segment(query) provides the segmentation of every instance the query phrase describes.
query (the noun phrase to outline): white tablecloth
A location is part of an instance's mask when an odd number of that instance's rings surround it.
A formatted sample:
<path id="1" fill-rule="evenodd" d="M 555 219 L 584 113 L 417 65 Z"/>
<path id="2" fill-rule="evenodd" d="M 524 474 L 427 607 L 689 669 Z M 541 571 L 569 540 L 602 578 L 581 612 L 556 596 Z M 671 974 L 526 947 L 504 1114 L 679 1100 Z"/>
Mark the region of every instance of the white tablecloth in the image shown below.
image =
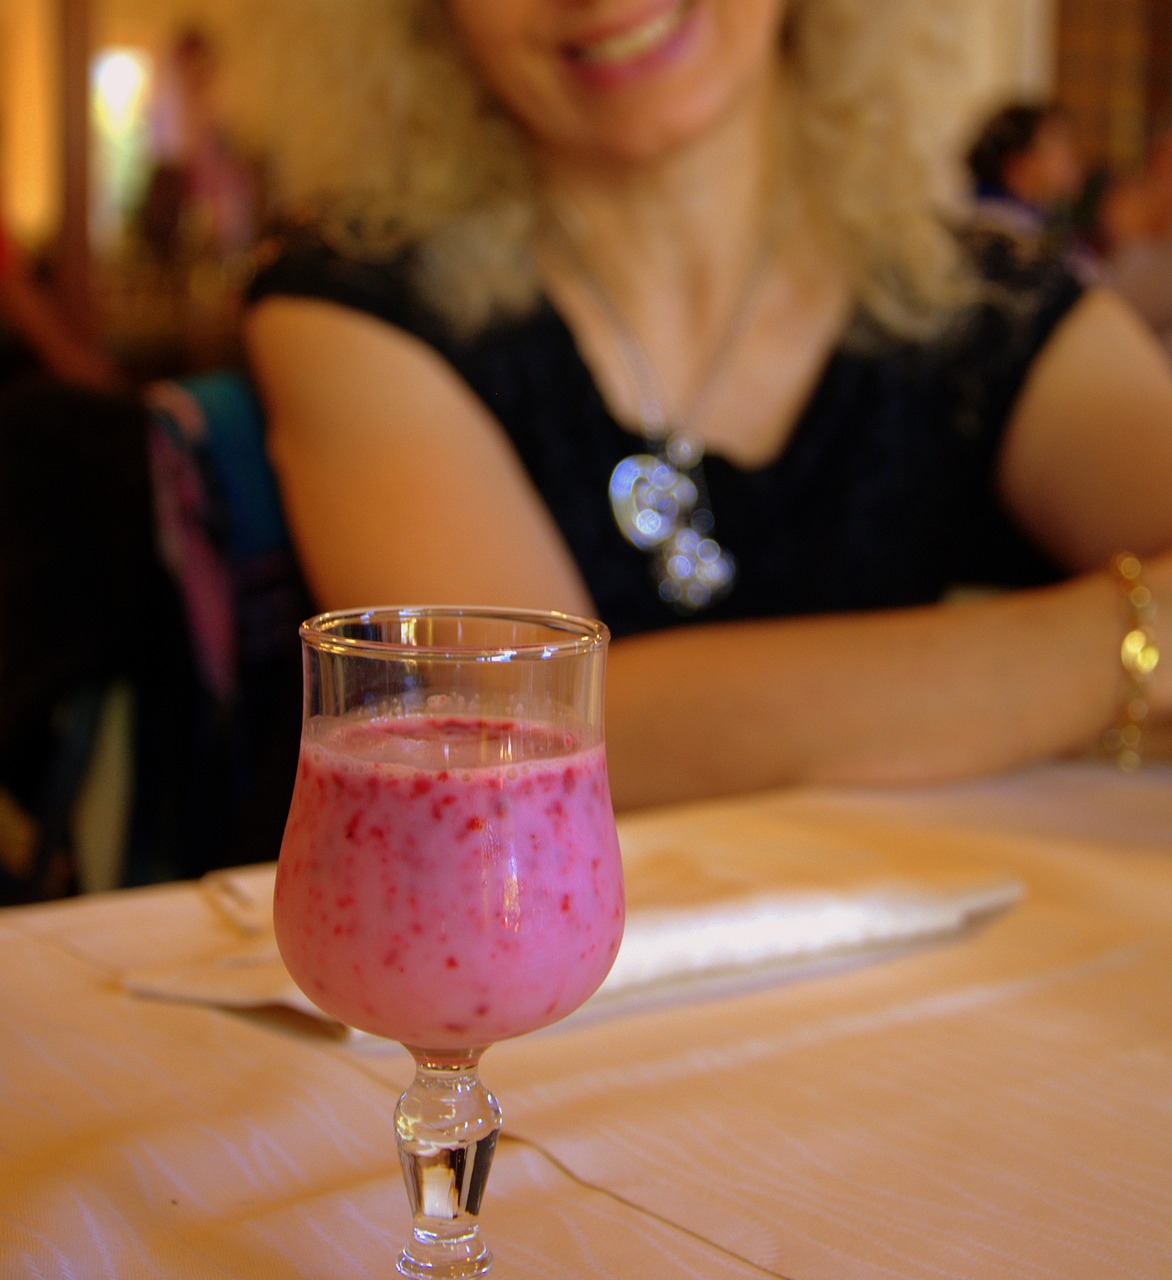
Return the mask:
<path id="1" fill-rule="evenodd" d="M 905 1277 L 1172 1278 L 1172 770 L 1162 766 L 1130 778 L 1080 762 L 962 786 L 896 791 L 799 790 L 628 817 L 619 828 L 638 908 L 760 869 L 799 890 L 895 881 L 933 887 L 1019 879 L 1026 896 L 1005 914 L 961 935 L 868 961 L 751 973 L 713 987 L 691 984 L 590 1006 L 558 1027 L 490 1049 L 482 1073 L 502 1103 L 506 1122 L 481 1219 L 503 1277 L 788 1277 L 793 1280 Z M 224 945 L 228 927 L 196 886 L 181 884 L 0 913 L 0 1278 L 387 1278 L 410 1225 L 390 1128 L 394 1101 L 411 1074 L 406 1056 L 291 1012 L 243 1012 L 131 995 L 122 976 L 143 966 L 194 961 Z M 683 857 L 699 869 L 685 887 L 663 873 Z"/>

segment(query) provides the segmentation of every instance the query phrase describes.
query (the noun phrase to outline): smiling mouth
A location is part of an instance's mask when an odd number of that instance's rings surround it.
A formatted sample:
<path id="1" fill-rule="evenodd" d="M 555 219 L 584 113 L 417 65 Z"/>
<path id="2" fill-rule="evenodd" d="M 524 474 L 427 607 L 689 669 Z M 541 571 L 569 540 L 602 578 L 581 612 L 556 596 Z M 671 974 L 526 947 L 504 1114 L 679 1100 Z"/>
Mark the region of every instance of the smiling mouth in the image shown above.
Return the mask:
<path id="1" fill-rule="evenodd" d="M 575 46 L 571 51 L 573 58 L 583 64 L 593 66 L 611 66 L 642 57 L 667 41 L 680 29 L 691 7 L 691 0 L 685 1 L 635 27 L 586 45 Z"/>

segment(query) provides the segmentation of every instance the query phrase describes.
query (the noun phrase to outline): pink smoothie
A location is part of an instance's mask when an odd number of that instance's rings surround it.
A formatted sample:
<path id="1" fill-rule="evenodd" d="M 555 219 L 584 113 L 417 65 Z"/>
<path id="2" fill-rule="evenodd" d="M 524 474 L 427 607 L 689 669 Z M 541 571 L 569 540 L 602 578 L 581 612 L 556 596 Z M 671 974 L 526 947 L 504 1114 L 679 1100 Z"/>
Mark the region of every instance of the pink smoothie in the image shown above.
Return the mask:
<path id="1" fill-rule="evenodd" d="M 440 1050 L 482 1046 L 550 1024 L 577 1008 L 602 982 L 618 951 L 624 916 L 622 873 L 602 747 L 580 748 L 564 734 L 513 722 L 439 716 L 357 723 L 324 721 L 307 725 L 277 873 L 274 909 L 279 950 L 295 982 L 324 1010 L 346 1024 L 419 1048 Z M 522 763 L 479 763 L 486 756 L 498 760 L 501 737 L 521 743 Z"/>

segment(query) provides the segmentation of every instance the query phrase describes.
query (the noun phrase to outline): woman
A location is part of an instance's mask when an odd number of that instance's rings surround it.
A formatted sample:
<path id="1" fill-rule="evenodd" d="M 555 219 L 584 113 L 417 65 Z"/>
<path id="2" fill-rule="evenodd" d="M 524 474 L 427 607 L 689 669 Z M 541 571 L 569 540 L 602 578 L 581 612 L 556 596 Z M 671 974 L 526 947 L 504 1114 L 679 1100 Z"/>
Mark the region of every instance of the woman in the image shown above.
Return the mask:
<path id="1" fill-rule="evenodd" d="M 916 131 L 941 116 L 928 72 L 948 31 L 948 5 L 886 4 L 881 23 L 865 0 L 446 0 L 394 5 L 395 64 L 385 68 L 398 134 L 377 222 L 392 232 L 386 258 L 291 250 L 258 278 L 246 337 L 271 420 L 271 449 L 305 568 L 322 606 L 421 600 L 536 606 L 600 614 L 615 631 L 608 681 L 608 737 L 615 801 L 621 808 L 803 781 L 893 782 L 971 775 L 1090 748 L 1120 715 L 1134 738 L 1141 690 L 1158 717 L 1172 711 L 1172 664 L 1124 673 L 1119 638 L 1136 621 L 1107 565 L 1125 547 L 1142 557 L 1157 602 L 1172 608 L 1172 377 L 1143 327 L 1113 298 L 1081 291 L 1061 270 L 1000 255 L 995 286 L 978 286 L 936 213 L 935 140 Z M 1022 588 L 938 604 L 945 589 L 962 581 Z"/>

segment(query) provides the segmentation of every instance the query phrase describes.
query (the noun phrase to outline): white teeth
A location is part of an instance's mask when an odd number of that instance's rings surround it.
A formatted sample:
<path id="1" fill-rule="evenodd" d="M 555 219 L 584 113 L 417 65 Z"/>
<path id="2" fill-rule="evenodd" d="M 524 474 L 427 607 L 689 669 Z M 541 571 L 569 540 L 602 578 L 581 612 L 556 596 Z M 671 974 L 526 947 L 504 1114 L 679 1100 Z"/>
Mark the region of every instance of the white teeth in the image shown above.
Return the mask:
<path id="1" fill-rule="evenodd" d="M 678 28 L 681 22 L 681 9 L 676 7 L 650 20 L 643 25 L 580 49 L 578 54 L 582 60 L 593 64 L 614 63 L 640 56 L 664 41 Z"/>

